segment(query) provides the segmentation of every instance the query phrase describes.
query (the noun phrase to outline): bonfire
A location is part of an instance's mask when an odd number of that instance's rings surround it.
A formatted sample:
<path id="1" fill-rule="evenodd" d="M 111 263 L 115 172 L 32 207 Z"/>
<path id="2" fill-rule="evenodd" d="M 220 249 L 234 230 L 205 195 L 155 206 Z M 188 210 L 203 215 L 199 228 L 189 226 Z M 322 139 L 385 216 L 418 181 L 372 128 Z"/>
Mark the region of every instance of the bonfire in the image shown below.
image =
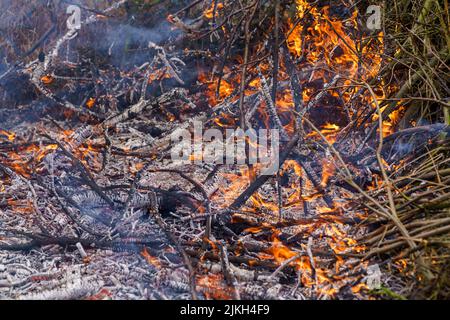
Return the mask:
<path id="1" fill-rule="evenodd" d="M 271 0 L 99 1 L 30 1 L 25 5 L 9 0 L 0 2 L 0 299 L 241 299 L 268 300 L 449 298 L 450 176 L 449 34 L 447 2 L 442 0 L 380 2 L 374 1 Z"/>

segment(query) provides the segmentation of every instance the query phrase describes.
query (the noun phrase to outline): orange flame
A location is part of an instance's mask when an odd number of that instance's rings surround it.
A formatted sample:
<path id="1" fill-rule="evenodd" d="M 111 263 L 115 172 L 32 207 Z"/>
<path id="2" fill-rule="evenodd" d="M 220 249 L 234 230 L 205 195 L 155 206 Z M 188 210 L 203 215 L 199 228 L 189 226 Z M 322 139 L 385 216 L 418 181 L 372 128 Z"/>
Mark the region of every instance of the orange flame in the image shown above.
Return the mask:
<path id="1" fill-rule="evenodd" d="M 13 133 L 3 130 L 0 129 L 0 135 L 2 135 L 6 136 L 9 141 L 11 141 L 11 142 L 15 140 L 16 135 L 17 134 Z"/>
<path id="2" fill-rule="evenodd" d="M 335 171 L 335 167 L 333 163 L 329 160 L 327 159 L 323 159 L 322 162 L 322 174 L 321 185 L 322 187 L 326 187 L 331 176 L 332 177 L 334 175 Z"/>
<path id="3" fill-rule="evenodd" d="M 90 109 L 95 105 L 96 99 L 91 97 L 91 99 L 90 97 L 86 103 L 86 107 Z"/>
<path id="4" fill-rule="evenodd" d="M 46 84 L 47 85 L 51 84 L 54 80 L 52 76 L 48 75 L 46 75 L 42 77 L 41 78 L 42 83 Z"/>
<path id="5" fill-rule="evenodd" d="M 141 254 L 149 264 L 150 264 L 157 268 L 161 268 L 161 264 L 158 258 L 157 258 L 153 256 L 148 252 L 147 248 L 144 248 Z"/>
<path id="6" fill-rule="evenodd" d="M 216 17 L 219 13 L 217 12 L 222 9 L 224 7 L 223 3 L 217 3 L 215 6 L 215 1 L 212 1 L 210 8 L 206 9 L 204 13 L 204 17 L 208 19 L 212 19 L 213 17 L 214 11 L 214 7 L 216 6 Z"/>

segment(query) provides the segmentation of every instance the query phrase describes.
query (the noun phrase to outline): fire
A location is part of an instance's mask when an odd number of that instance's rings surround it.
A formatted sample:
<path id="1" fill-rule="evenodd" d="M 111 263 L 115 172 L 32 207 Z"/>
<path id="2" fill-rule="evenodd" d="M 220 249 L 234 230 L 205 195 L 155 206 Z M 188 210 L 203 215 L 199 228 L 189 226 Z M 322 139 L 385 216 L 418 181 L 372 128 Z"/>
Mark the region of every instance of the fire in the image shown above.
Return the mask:
<path id="1" fill-rule="evenodd" d="M 282 243 L 281 241 L 276 238 L 272 241 L 272 246 L 269 251 L 273 256 L 274 260 L 279 263 L 281 263 L 299 254 L 293 251 L 283 244 Z M 294 261 L 292 264 L 296 263 Z"/>
<path id="2" fill-rule="evenodd" d="M 307 1 L 301 0 L 297 0 L 297 18 L 302 19 L 307 10 L 314 20 L 312 24 L 305 31 L 302 25 L 297 25 L 288 36 L 288 48 L 293 55 L 298 57 L 302 55 L 302 46 L 307 45 L 305 52 L 306 58 L 311 63 L 315 63 L 323 56 L 328 66 L 333 68 L 334 67 L 344 68 L 352 77 L 357 72 L 358 62 L 358 58 L 356 54 L 356 47 L 355 43 L 345 31 L 344 25 L 349 25 L 356 26 L 356 21 L 357 11 L 354 10 L 352 16 L 346 21 L 334 21 L 329 18 L 329 7 L 324 7 L 320 10 L 310 5 Z M 301 40 L 305 34 L 305 44 Z M 294 24 L 291 22 L 291 30 Z"/>
<path id="3" fill-rule="evenodd" d="M 320 207 L 316 207 L 317 212 L 322 213 L 331 213 L 335 212 L 335 209 L 333 209 L 328 207 L 324 207 L 318 206 Z"/>
<path id="4" fill-rule="evenodd" d="M 144 248 L 141 254 L 147 262 L 157 268 L 161 268 L 161 264 L 158 258 L 153 256 L 148 252 L 147 248 Z"/>
<path id="5" fill-rule="evenodd" d="M 250 197 L 251 202 L 255 208 L 266 209 L 270 212 L 276 212 L 278 209 L 278 205 L 272 202 L 264 200 L 260 194 L 259 193 L 255 193 L 252 197 Z"/>
<path id="6" fill-rule="evenodd" d="M 224 180 L 230 183 L 225 187 L 221 187 L 218 193 L 214 196 L 213 200 L 220 201 L 221 206 L 225 207 L 233 202 L 257 176 L 257 172 L 261 166 L 260 164 L 256 164 L 252 169 L 245 166 L 242 166 L 239 174 L 229 173 L 223 173 L 221 174 Z M 273 201 L 265 199 L 259 192 L 256 192 L 250 197 L 248 205 L 250 210 L 266 210 L 269 212 L 276 212 L 278 209 L 278 205 Z"/>
<path id="7" fill-rule="evenodd" d="M 289 29 L 293 31 L 288 35 L 287 40 L 287 44 L 288 48 L 293 55 L 297 57 L 300 57 L 302 52 L 302 42 L 301 40 L 303 28 L 301 25 L 294 26 L 294 25 L 291 21 L 289 24 Z"/>
<path id="8" fill-rule="evenodd" d="M 43 82 L 46 86 L 47 85 L 51 84 L 54 80 L 54 78 L 53 77 L 49 75 L 44 75 L 46 76 L 41 77 L 42 84 Z"/>
<path id="9" fill-rule="evenodd" d="M 249 233 L 256 234 L 262 232 L 264 229 L 264 227 L 251 227 L 244 230 L 245 233 Z"/>
<path id="10" fill-rule="evenodd" d="M 336 142 L 336 136 L 340 128 L 338 125 L 334 124 L 328 124 L 330 123 L 323 125 L 323 130 L 320 131 L 325 135 L 325 136 L 330 144 L 332 144 Z"/>
<path id="11" fill-rule="evenodd" d="M 224 285 L 223 276 L 220 274 L 208 274 L 210 275 L 200 276 L 197 279 L 197 289 L 205 295 L 207 299 L 225 300 L 229 300 L 233 298 L 232 289 Z"/>
<path id="12" fill-rule="evenodd" d="M 333 163 L 328 159 L 323 159 L 322 162 L 322 174 L 321 185 L 322 187 L 326 187 L 331 176 L 332 177 L 333 176 L 335 171 L 335 167 Z"/>
<path id="13" fill-rule="evenodd" d="M 377 36 L 364 36 L 356 42 L 351 35 L 353 31 L 358 31 L 358 24 L 357 20 L 358 10 L 354 7 L 349 18 L 341 21 L 330 17 L 330 7 L 326 6 L 319 9 L 311 4 L 304 0 L 296 0 L 296 18 L 303 22 L 305 14 L 311 17 L 312 23 L 306 26 L 301 23 L 294 25 L 294 21 L 289 21 L 289 25 L 286 31 L 288 49 L 294 57 L 304 57 L 310 64 L 317 65 L 324 63 L 328 68 L 349 78 L 358 77 L 366 81 L 376 76 L 380 70 L 384 46 L 383 41 L 384 35 L 381 31 Z M 322 70 L 313 71 L 311 80 L 320 80 L 325 78 L 328 83 L 334 73 L 326 73 Z M 302 93 L 305 103 L 309 102 L 314 90 L 310 88 L 304 88 Z M 355 89 L 348 89 L 342 95 L 342 99 L 347 103 L 351 97 L 351 92 Z M 327 132 L 326 137 L 331 144 L 335 142 L 335 132 Z M 383 132 L 392 132 L 391 125 L 387 122 Z M 343 80 L 343 86 L 352 86 L 352 80 Z M 356 49 L 361 47 L 361 53 Z"/>
<path id="14" fill-rule="evenodd" d="M 382 128 L 383 136 L 386 137 L 394 133 L 395 131 L 395 126 L 399 121 L 401 118 L 401 116 L 404 111 L 405 110 L 403 106 L 400 106 L 395 109 L 391 114 L 389 114 L 388 120 L 383 120 L 383 126 Z"/>
<path id="15" fill-rule="evenodd" d="M 39 146 L 34 144 L 32 144 L 22 149 L 22 148 L 15 151 L 11 151 L 7 154 L 7 158 L 5 162 L 12 170 L 21 175 L 25 177 L 30 177 L 31 174 L 36 166 L 39 165 L 46 155 L 52 152 L 58 148 L 57 144 L 52 144 Z"/>
<path id="16" fill-rule="evenodd" d="M 405 273 L 407 270 L 408 264 L 408 260 L 406 259 L 399 259 L 394 263 L 400 273 Z"/>
<path id="17" fill-rule="evenodd" d="M 216 92 L 219 80 L 218 78 L 212 79 L 204 72 L 199 72 L 198 79 L 199 82 L 206 85 L 207 87 L 206 93 L 210 106 L 214 106 L 218 103 L 222 101 L 226 98 L 232 95 L 239 83 L 238 81 L 232 82 L 227 80 L 225 76 L 221 79 L 220 84 L 219 92 L 218 93 L 218 97 L 216 97 Z M 229 68 L 225 67 L 224 70 L 225 75 L 228 75 L 230 71 Z"/>
<path id="18" fill-rule="evenodd" d="M 14 133 L 3 130 L 0 129 L 0 135 L 2 135 L 6 136 L 8 140 L 12 142 L 13 141 L 15 140 L 16 136 L 16 134 Z"/>
<path id="19" fill-rule="evenodd" d="M 219 200 L 223 202 L 222 206 L 224 207 L 230 204 L 238 197 L 241 192 L 243 192 L 248 185 L 250 181 L 250 171 L 246 168 L 242 168 L 240 174 L 230 173 L 222 173 L 221 175 L 224 180 L 229 182 L 230 184 L 225 187 L 221 187 L 220 191 L 221 195 L 216 195 L 213 200 Z"/>
<path id="20" fill-rule="evenodd" d="M 50 144 L 38 150 L 38 151 L 36 155 L 36 160 L 37 162 L 41 162 L 44 157 L 50 152 L 55 150 L 59 147 L 55 144 Z"/>
<path id="21" fill-rule="evenodd" d="M 136 162 L 138 163 L 133 163 L 132 167 L 131 168 L 130 172 L 134 174 L 138 172 L 144 167 L 144 163 L 142 162 Z"/>
<path id="22" fill-rule="evenodd" d="M 289 29 L 291 32 L 287 38 L 287 46 L 291 53 L 298 57 L 300 57 L 302 53 L 302 37 L 303 27 L 300 23 L 294 26 L 294 24 L 291 20 L 289 23 Z M 306 11 L 310 9 L 310 6 L 306 0 L 296 0 L 297 18 L 302 20 Z"/>
<path id="23" fill-rule="evenodd" d="M 34 212 L 33 206 L 31 200 L 18 200 L 8 199 L 7 202 L 8 204 L 14 212 L 22 214 L 29 214 Z"/>
<path id="24" fill-rule="evenodd" d="M 91 99 L 90 97 L 86 103 L 86 107 L 90 109 L 95 105 L 96 99 L 91 97 Z"/>
<path id="25" fill-rule="evenodd" d="M 366 68 L 367 75 L 366 78 L 372 78 L 376 77 L 380 69 L 382 60 L 382 56 L 384 53 L 384 33 L 380 32 L 377 37 L 372 38 L 368 37 L 364 37 L 363 41 L 368 41 L 368 46 L 363 47 L 362 54 L 366 59 L 366 61 L 370 61 L 370 67 Z"/>
<path id="26" fill-rule="evenodd" d="M 351 288 L 353 294 L 359 293 L 362 290 L 369 290 L 368 286 L 364 283 L 362 282 L 356 285 Z"/>
<path id="27" fill-rule="evenodd" d="M 250 46 L 248 60 L 244 67 L 243 53 L 233 48 L 222 61 L 217 54 L 211 61 L 219 62 L 210 74 L 203 65 L 198 71 L 198 82 L 201 98 L 193 103 L 203 112 L 206 104 L 213 108 L 223 102 L 237 102 L 243 86 L 245 97 L 252 96 L 253 107 L 245 100 L 244 111 L 252 110 L 251 126 L 268 128 L 281 125 L 289 137 L 293 135 L 299 124 L 294 114 L 297 94 L 303 98 L 303 108 L 310 102 L 315 111 L 327 110 L 314 120 L 321 133 L 329 144 L 335 144 L 342 135 L 341 129 L 364 112 L 357 109 L 361 103 L 375 108 L 374 99 L 366 92 L 356 95 L 359 89 L 350 79 L 369 81 L 378 75 L 383 55 L 383 33 L 358 37 L 360 25 L 356 5 L 348 6 L 345 19 L 334 18 L 333 8 L 310 0 L 295 0 L 295 19 L 284 16 L 282 21 L 289 21 L 280 28 L 286 37 L 288 52 L 284 52 L 280 42 L 280 52 L 290 54 L 298 70 L 301 92 L 296 92 L 287 70 L 288 62 L 284 54 L 280 54 L 275 103 L 275 117 L 269 108 L 267 98 L 261 94 L 265 78 L 269 87 L 275 83 L 272 73 L 275 60 L 270 53 L 270 39 L 261 44 Z M 279 175 L 271 177 L 253 193 L 234 216 L 232 222 L 238 224 L 235 232 L 241 237 L 263 242 L 269 240 L 269 248 L 258 254 L 246 249 L 242 240 L 240 248 L 230 255 L 249 254 L 255 259 L 269 259 L 271 264 L 283 265 L 289 260 L 288 269 L 297 271 L 303 285 L 315 289 L 319 295 L 334 296 L 339 290 L 333 281 L 345 277 L 333 276 L 331 271 L 351 268 L 343 258 L 343 253 L 362 252 L 367 249 L 349 236 L 349 226 L 344 221 L 362 213 L 349 212 L 344 191 L 336 191 L 330 184 L 337 169 L 333 157 L 321 158 L 313 154 L 322 136 L 314 130 L 306 136 L 304 149 L 298 144 L 280 169 Z M 211 210 L 227 208 L 259 177 L 260 165 L 232 167 L 237 171 L 218 174 L 223 183 L 210 195 Z M 5 163 L 17 173 L 27 177 L 44 168 L 45 157 L 59 148 L 56 144 L 37 143 L 4 154 Z M 231 289 L 226 286 L 223 275 L 198 275 L 199 264 L 195 264 L 197 288 L 208 298 L 227 299 L 233 296 Z M 103 148 L 99 132 L 93 135 L 96 145 L 84 141 L 69 151 L 88 168 L 101 165 L 98 154 Z M 234 105 L 224 104 L 224 109 L 214 114 L 211 124 L 221 129 L 236 128 L 240 110 Z M 223 2 L 212 0 L 200 19 L 203 24 L 198 34 L 204 34 L 206 24 L 214 29 L 212 20 L 225 11 Z M 173 77 L 173 70 L 167 67 L 154 67 L 147 82 L 156 87 L 159 80 L 161 92 L 166 89 L 160 81 Z M 382 133 L 386 136 L 393 133 L 404 109 L 399 103 L 396 110 L 383 120 Z M 14 211 L 25 213 L 33 212 L 33 201 L 9 199 L 7 203 Z M 164 264 L 145 247 L 140 254 L 152 267 L 163 268 Z M 126 174 L 135 174 L 145 167 L 140 160 L 127 160 Z M 390 94 L 390 86 L 374 85 L 376 99 L 383 102 Z M 166 109 L 162 103 L 159 110 L 171 123 L 186 116 Z M 63 145 L 71 145 L 70 130 L 58 133 Z M 0 136 L 12 141 L 20 140 L 15 134 L 0 129 Z M 98 102 L 98 97 L 90 97 L 84 105 L 91 110 Z M 347 112 L 348 119 L 335 119 L 332 111 Z M 43 84 L 50 85 L 56 80 L 49 74 L 40 79 Z M 217 243 L 205 236 L 205 240 L 217 254 Z M 354 294 L 367 287 L 363 283 L 351 287 Z M 199 206 L 196 213 L 206 213 L 206 206 Z M 129 144 L 121 150 L 132 151 L 135 144 Z M 113 145 L 122 146 L 124 134 Z M 338 82 L 331 83 L 336 75 L 342 76 Z M 203 160 L 192 153 L 190 160 Z M 322 169 L 318 180 L 314 177 L 319 171 L 316 165 Z M 336 206 L 331 205 L 324 195 L 328 195 Z M 168 15 L 168 20 L 172 22 L 177 17 Z M 223 72 L 216 67 L 224 62 Z M 319 119 L 325 112 L 329 112 L 324 119 Z M 237 43 L 242 44 L 242 37 L 238 37 Z M 246 213 L 252 220 L 242 218 Z M 219 42 L 220 52 L 225 48 Z M 351 110 L 344 110 L 351 103 Z M 228 32 L 224 24 L 221 30 Z M 372 121 L 379 116 L 375 112 Z M 67 116 L 73 111 L 66 109 Z M 272 30 L 265 30 L 271 36 Z M 172 111 L 176 107 L 166 107 Z M 205 254 L 200 260 L 207 259 Z M 312 163 L 310 170 L 307 165 Z"/>
<path id="28" fill-rule="evenodd" d="M 388 118 L 383 119 L 382 125 L 382 129 L 383 137 L 386 137 L 390 135 L 395 132 L 395 127 L 399 122 L 401 118 L 405 111 L 405 106 L 403 105 L 404 101 L 398 101 L 394 110 L 394 111 L 389 114 Z M 385 88 L 383 87 L 378 87 L 374 89 L 375 97 L 379 103 L 384 100 L 385 100 L 388 95 L 390 91 L 394 90 L 396 87 L 394 84 Z M 373 96 L 368 96 L 367 99 L 371 105 L 373 109 L 376 109 L 376 105 Z M 372 117 L 372 121 L 377 121 L 379 117 L 378 112 L 375 112 Z M 383 112 L 387 106 L 385 106 L 380 108 L 380 112 Z"/>
<path id="29" fill-rule="evenodd" d="M 90 163 L 88 163 L 88 159 L 89 160 L 91 161 L 91 166 L 95 168 L 100 168 L 101 166 L 101 162 L 97 156 L 96 158 L 96 155 L 100 150 L 92 145 L 91 143 L 87 143 L 86 146 L 81 146 L 75 150 L 74 151 L 78 159 L 82 162 L 87 166 L 89 167 Z M 139 168 L 140 164 L 138 163 L 134 165 L 136 166 L 135 167 Z M 131 167 L 130 170 L 133 174 L 133 167 Z"/>
<path id="30" fill-rule="evenodd" d="M 286 208 L 298 206 L 309 196 L 304 195 L 305 192 L 300 187 L 299 181 L 293 181 L 290 185 L 290 190 L 288 190 L 290 194 L 288 197 L 287 204 L 283 205 Z M 294 171 L 294 175 L 297 180 L 301 178 L 303 174 L 303 171 L 299 163 L 294 160 L 287 160 L 284 165 L 281 171 L 281 175 L 287 174 L 287 171 L 290 169 Z M 306 180 L 306 184 L 304 185 L 304 189 L 310 189 L 310 182 Z"/>
<path id="31" fill-rule="evenodd" d="M 154 70 L 153 71 L 148 78 L 148 83 L 150 84 L 154 82 L 156 80 L 160 81 L 164 79 L 168 79 L 172 78 L 172 76 L 169 71 L 167 67 L 163 67 L 165 68 L 162 68 Z"/>
<path id="32" fill-rule="evenodd" d="M 100 300 L 108 300 L 112 299 L 112 294 L 108 289 L 104 288 L 103 287 L 98 293 L 87 298 L 87 300 L 95 300 L 93 301 Z"/>
<path id="33" fill-rule="evenodd" d="M 275 237 L 272 243 L 272 247 L 269 249 L 268 253 L 272 255 L 274 260 L 279 264 L 281 264 L 287 260 L 299 256 L 288 264 L 295 268 L 301 275 L 301 280 L 304 286 L 311 286 L 315 284 L 312 275 L 313 275 L 313 271 L 309 257 L 305 255 L 301 255 L 297 252 L 293 251 L 282 243 L 279 239 Z"/>
<path id="34" fill-rule="evenodd" d="M 363 246 L 358 244 L 356 240 L 346 236 L 346 233 L 344 229 L 345 226 L 341 223 L 336 222 L 336 223 L 325 226 L 325 234 L 329 237 L 328 244 L 336 254 L 344 253 L 352 251 L 357 252 L 363 252 L 366 248 Z"/>
<path id="35" fill-rule="evenodd" d="M 214 14 L 214 7 L 216 10 L 216 17 L 219 13 L 217 12 L 222 9 L 224 7 L 223 3 L 217 3 L 217 5 L 216 6 L 216 1 L 212 1 L 210 8 L 207 9 L 204 13 L 204 17 L 208 19 L 212 19 Z"/>
<path id="36" fill-rule="evenodd" d="M 334 124 L 327 123 L 320 128 L 322 128 L 320 131 L 325 137 L 330 144 L 334 144 L 337 140 L 337 135 L 339 132 L 340 128 L 338 125 Z M 313 131 L 306 136 L 312 138 L 313 137 L 320 140 L 320 136 L 317 132 Z"/>

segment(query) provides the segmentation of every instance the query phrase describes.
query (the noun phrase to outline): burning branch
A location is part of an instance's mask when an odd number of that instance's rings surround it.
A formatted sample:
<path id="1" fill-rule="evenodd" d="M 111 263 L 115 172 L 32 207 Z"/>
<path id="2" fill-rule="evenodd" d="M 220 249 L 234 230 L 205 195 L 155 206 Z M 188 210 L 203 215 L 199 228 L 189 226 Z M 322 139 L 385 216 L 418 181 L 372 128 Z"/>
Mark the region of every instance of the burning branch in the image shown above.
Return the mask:
<path id="1" fill-rule="evenodd" d="M 79 7 L 90 14 L 77 29 L 70 28 L 57 36 L 54 31 L 68 16 L 55 10 L 47 23 L 32 14 L 27 18 L 34 31 L 15 26 L 16 34 L 2 32 L 0 44 L 6 70 L 0 77 L 0 191 L 0 297 L 60 299 L 144 298 L 149 299 L 271 299 L 374 298 L 377 293 L 366 280 L 375 265 L 382 273 L 378 282 L 389 287 L 388 278 L 428 283 L 442 281 L 449 254 L 444 242 L 449 233 L 448 88 L 443 74 L 447 71 L 449 34 L 442 24 L 447 20 L 439 0 L 398 2 L 396 8 L 380 8 L 385 16 L 380 30 L 372 30 L 363 13 L 367 5 L 344 0 L 331 5 L 324 1 L 245 1 L 238 6 L 232 0 L 194 1 L 184 4 L 166 1 L 152 3 L 121 0 L 107 6 L 100 1 L 93 8 Z M 63 277 L 61 270 L 70 270 L 71 264 L 82 264 L 85 275 L 71 279 Z M 2 267 L 11 261 L 6 251 L 25 267 L 17 275 Z M 264 147 L 263 138 L 252 139 L 253 132 L 276 132 Z M 21 13 L 13 3 L 3 11 Z M 401 12 L 418 12 L 417 20 Z M 264 169 L 268 163 L 275 168 L 269 175 Z M 173 137 L 181 131 L 181 142 Z M 180 161 L 175 155 L 181 146 Z M 256 149 L 257 159 L 250 159 Z"/>

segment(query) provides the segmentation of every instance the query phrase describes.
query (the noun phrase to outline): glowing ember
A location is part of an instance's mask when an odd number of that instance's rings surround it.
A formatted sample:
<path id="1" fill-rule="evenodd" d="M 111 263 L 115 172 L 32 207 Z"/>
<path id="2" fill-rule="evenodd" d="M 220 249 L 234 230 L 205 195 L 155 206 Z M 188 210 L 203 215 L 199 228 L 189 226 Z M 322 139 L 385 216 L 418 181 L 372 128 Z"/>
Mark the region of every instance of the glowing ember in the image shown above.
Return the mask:
<path id="1" fill-rule="evenodd" d="M 15 140 L 16 134 L 14 133 L 3 130 L 0 130 L 0 135 L 2 135 L 6 136 L 9 141 L 11 141 L 11 142 Z"/>
<path id="2" fill-rule="evenodd" d="M 90 109 L 94 107 L 96 100 L 95 98 L 89 98 L 87 102 L 86 103 L 86 107 Z"/>
<path id="3" fill-rule="evenodd" d="M 157 268 L 161 268 L 161 264 L 160 260 L 156 257 L 152 256 L 148 251 L 147 248 L 143 248 L 145 249 L 141 252 L 141 254 L 147 262 Z"/>
<path id="4" fill-rule="evenodd" d="M 41 78 L 42 83 L 46 84 L 47 85 L 51 84 L 54 80 L 54 78 L 53 77 L 49 75 L 46 75 Z"/>
<path id="5" fill-rule="evenodd" d="M 379 170 L 380 164 L 389 173 L 394 200 L 408 198 L 414 211 L 422 209 L 423 202 L 413 203 L 409 198 L 426 183 L 420 185 L 397 188 L 395 171 L 408 164 L 395 161 L 396 143 L 405 143 L 395 135 L 387 139 L 380 153 L 373 156 L 378 137 L 374 139 L 379 111 L 386 113 L 378 132 L 387 137 L 402 127 L 409 100 L 390 99 L 401 87 L 390 83 L 402 78 L 400 70 L 384 83 L 385 53 L 384 32 L 368 32 L 362 24 L 360 6 L 346 1 L 339 4 L 297 0 L 282 15 L 260 14 L 266 9 L 257 0 L 253 6 L 229 8 L 227 0 L 195 1 L 167 18 L 173 29 L 163 23 L 159 44 L 140 44 L 138 36 L 111 43 L 106 59 L 88 59 L 80 48 L 85 35 L 80 33 L 75 47 L 58 44 L 53 56 L 39 57 L 27 71 L 35 88 L 33 95 L 51 102 L 29 112 L 51 112 L 41 120 L 30 117 L 25 124 L 5 126 L 18 134 L 0 129 L 1 191 L 0 211 L 27 219 L 23 226 L 41 227 L 39 223 L 51 221 L 50 234 L 64 234 L 69 244 L 51 239 L 43 243 L 71 249 L 76 242 L 83 263 L 96 264 L 97 254 L 85 255 L 78 245 L 93 238 L 92 253 L 98 243 L 108 248 L 134 250 L 138 254 L 139 274 L 151 270 L 145 277 L 154 278 L 158 288 L 170 292 L 146 293 L 152 299 L 190 291 L 193 298 L 228 299 L 258 291 L 248 286 L 249 282 L 258 286 L 269 278 L 263 291 L 274 291 L 280 297 L 340 298 L 339 292 L 361 298 L 369 288 L 362 280 L 370 257 L 378 257 L 378 251 L 370 252 L 372 242 L 403 247 L 411 237 L 395 239 L 392 235 L 411 227 L 409 219 L 394 221 L 383 231 L 370 231 L 370 239 L 362 238 L 368 231 L 359 227 L 362 223 L 377 221 L 369 209 L 372 205 L 384 219 L 389 212 L 404 209 L 384 194 L 382 188 L 391 187 Z M 180 129 L 192 135 L 197 119 L 220 134 L 237 128 L 278 130 L 282 139 L 276 153 L 282 161 L 271 175 L 263 175 L 263 165 L 252 161 L 218 165 L 205 161 L 206 148 L 187 156 L 194 164 L 184 166 L 171 157 L 172 134 Z M 92 300 L 109 299 L 112 293 L 100 286 L 89 293 Z M 83 74 L 85 62 L 103 61 L 89 76 Z M 392 260 L 398 272 L 408 271 L 409 259 Z M 437 167 L 437 185 L 446 185 L 446 172 Z M 236 148 L 239 160 L 246 158 L 251 148 Z M 112 15 L 93 14 L 90 19 L 100 18 L 105 26 Z M 246 147 L 259 147 L 258 143 L 248 138 Z M 46 51 L 54 39 L 52 35 L 43 47 Z M 15 104 L 23 110 L 25 98 Z M 412 237 L 427 229 L 425 224 Z M 127 32 L 141 29 L 132 25 Z M 47 199 L 58 200 L 56 206 Z"/>
<path id="6" fill-rule="evenodd" d="M 322 187 L 326 187 L 331 176 L 332 177 L 333 176 L 335 172 L 335 168 L 333 163 L 328 159 L 323 159 L 322 162 L 322 174 L 321 185 Z"/>
<path id="7" fill-rule="evenodd" d="M 212 274 L 211 275 L 199 276 L 197 280 L 197 289 L 205 295 L 207 299 L 225 300 L 229 300 L 233 298 L 232 292 L 231 288 L 225 286 L 222 275 L 216 274 L 218 275 Z"/>

